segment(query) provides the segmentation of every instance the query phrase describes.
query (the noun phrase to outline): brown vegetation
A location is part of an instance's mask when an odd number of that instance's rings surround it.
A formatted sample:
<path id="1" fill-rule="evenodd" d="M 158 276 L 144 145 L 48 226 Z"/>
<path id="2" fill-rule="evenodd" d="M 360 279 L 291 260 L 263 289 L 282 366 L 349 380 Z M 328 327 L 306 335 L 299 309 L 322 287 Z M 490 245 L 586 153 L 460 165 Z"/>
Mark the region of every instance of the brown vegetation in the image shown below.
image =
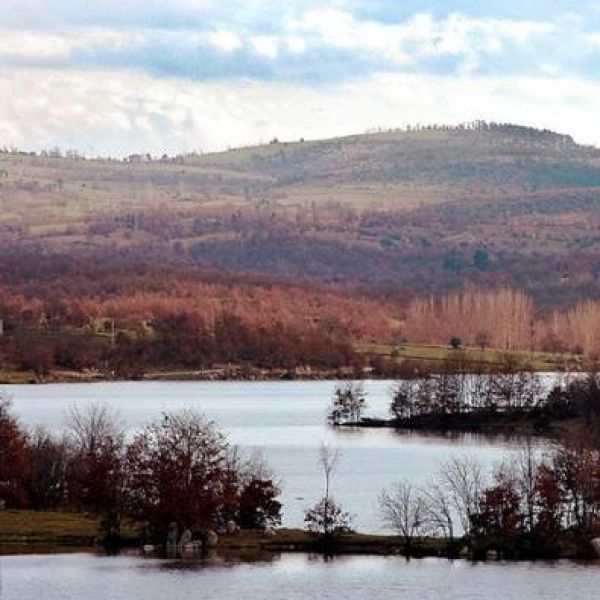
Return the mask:
<path id="1" fill-rule="evenodd" d="M 298 144 L 272 144 L 217 154 L 154 158 L 138 156 L 124 161 L 104 159 L 87 160 L 75 154 L 0 152 L 0 208 L 0 313 L 9 342 L 2 342 L 5 366 L 32 369 L 42 378 L 52 366 L 78 370 L 90 367 L 109 375 L 134 377 L 156 366 L 198 368 L 225 363 L 295 368 L 306 364 L 335 371 L 342 364 L 361 371 L 361 359 L 351 347 L 358 342 L 416 341 L 446 345 L 453 339 L 472 346 L 593 354 L 599 352 L 598 263 L 600 187 L 600 165 L 596 149 L 577 145 L 567 136 L 521 127 L 478 122 L 455 128 L 436 126 Z M 44 331 L 62 339 L 40 338 Z"/>

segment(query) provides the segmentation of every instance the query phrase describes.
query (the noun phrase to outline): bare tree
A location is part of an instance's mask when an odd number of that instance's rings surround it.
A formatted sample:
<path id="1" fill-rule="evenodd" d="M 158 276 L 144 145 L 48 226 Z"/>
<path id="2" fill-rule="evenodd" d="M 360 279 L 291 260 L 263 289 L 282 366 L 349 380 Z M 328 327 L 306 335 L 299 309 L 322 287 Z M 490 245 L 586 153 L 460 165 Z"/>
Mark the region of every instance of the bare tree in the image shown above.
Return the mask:
<path id="1" fill-rule="evenodd" d="M 37 427 L 28 434 L 28 445 L 29 467 L 25 475 L 25 483 L 30 506 L 35 510 L 45 510 L 56 509 L 64 502 L 67 489 L 68 464 L 69 460 L 68 451 L 68 443 L 64 436 L 56 436 L 43 427 Z"/>
<path id="2" fill-rule="evenodd" d="M 523 499 L 526 524 L 529 532 L 533 531 L 535 523 L 537 484 L 540 465 L 540 461 L 537 457 L 530 439 L 528 438 L 515 460 L 516 474 L 515 478 L 519 485 L 521 496 Z"/>
<path id="3" fill-rule="evenodd" d="M 429 532 L 434 535 L 441 533 L 446 539 L 451 540 L 454 538 L 455 527 L 454 526 L 455 512 L 452 506 L 452 499 L 445 488 L 435 481 L 425 488 L 422 493 L 425 505 L 424 514 L 424 525 Z"/>
<path id="4" fill-rule="evenodd" d="M 105 541 L 110 544 L 119 537 L 124 498 L 124 472 L 125 434 L 118 412 L 105 404 L 91 404 L 82 409 L 74 405 L 69 411 L 67 423 L 67 439 L 69 444 L 68 479 L 68 497 L 79 509 L 83 509 L 102 517 L 102 529 Z"/>
<path id="5" fill-rule="evenodd" d="M 83 452 L 93 452 L 108 441 L 112 444 L 117 444 L 121 445 L 124 439 L 124 429 L 119 412 L 105 403 L 94 403 L 87 406 L 83 409 L 76 405 L 70 406 L 67 416 L 67 434 L 78 451 Z"/>
<path id="6" fill-rule="evenodd" d="M 331 481 L 341 456 L 339 449 L 333 447 L 326 443 L 321 443 L 319 450 L 319 463 L 322 467 L 325 479 L 325 492 L 324 497 L 328 500 L 330 496 Z"/>
<path id="7" fill-rule="evenodd" d="M 415 415 L 415 391 L 416 385 L 414 381 L 407 379 L 403 379 L 396 382 L 392 391 L 392 398 L 390 406 L 390 412 L 396 420 L 409 419 Z"/>
<path id="8" fill-rule="evenodd" d="M 455 458 L 443 464 L 440 471 L 440 484 L 449 496 L 453 509 L 459 520 L 464 533 L 469 534 L 472 516 L 477 512 L 483 492 L 485 481 L 483 470 L 480 464 L 466 457 L 462 458 Z"/>
<path id="9" fill-rule="evenodd" d="M 425 515 L 425 503 L 422 497 L 409 481 L 399 480 L 388 490 L 383 490 L 380 495 L 379 502 L 384 521 L 389 527 L 395 530 L 402 539 L 405 550 L 409 550 L 415 537 L 420 533 Z"/>
<path id="10" fill-rule="evenodd" d="M 305 521 L 309 530 L 322 535 L 327 540 L 337 535 L 351 530 L 351 518 L 334 499 L 331 494 L 331 481 L 341 455 L 340 451 L 323 442 L 320 447 L 318 461 L 323 470 L 325 481 L 325 488 L 323 497 L 313 506 L 305 512 Z"/>

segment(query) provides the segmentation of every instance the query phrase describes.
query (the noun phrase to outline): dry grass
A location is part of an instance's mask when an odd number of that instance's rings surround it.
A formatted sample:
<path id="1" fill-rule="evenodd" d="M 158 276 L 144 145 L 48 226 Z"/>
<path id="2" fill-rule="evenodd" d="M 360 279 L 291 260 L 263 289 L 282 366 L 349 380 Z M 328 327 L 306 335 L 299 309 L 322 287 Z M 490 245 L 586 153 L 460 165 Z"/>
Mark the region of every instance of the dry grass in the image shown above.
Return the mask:
<path id="1" fill-rule="evenodd" d="M 70 546 L 85 547 L 94 545 L 98 535 L 98 519 L 79 513 L 41 511 L 20 510 L 5 510 L 0 512 L 0 551 L 5 551 L 14 546 L 30 546 L 59 547 Z M 127 522 L 122 524 L 122 535 L 125 540 L 136 540 L 136 530 L 133 524 Z"/>
<path id="2" fill-rule="evenodd" d="M 0 511 L 0 542 L 42 542 L 58 542 L 71 540 L 75 538 L 87 538 L 91 541 L 97 536 L 98 524 L 97 520 L 80 514 L 56 512 L 45 512 L 14 510 Z"/>
<path id="3" fill-rule="evenodd" d="M 362 353 L 372 355 L 380 355 L 390 357 L 393 353 L 399 360 L 407 359 L 434 363 L 456 358 L 456 351 L 448 346 L 406 343 L 395 345 L 371 343 L 362 343 L 356 345 L 357 350 Z M 544 372 L 550 372 L 562 369 L 566 364 L 570 365 L 581 362 L 581 357 L 569 354 L 555 354 L 543 352 L 513 351 L 509 354 L 523 364 L 529 365 L 537 371 Z M 463 347 L 460 352 L 462 357 L 472 361 L 492 365 L 502 364 L 507 354 L 504 350 L 492 349 L 484 349 L 469 347 Z"/>

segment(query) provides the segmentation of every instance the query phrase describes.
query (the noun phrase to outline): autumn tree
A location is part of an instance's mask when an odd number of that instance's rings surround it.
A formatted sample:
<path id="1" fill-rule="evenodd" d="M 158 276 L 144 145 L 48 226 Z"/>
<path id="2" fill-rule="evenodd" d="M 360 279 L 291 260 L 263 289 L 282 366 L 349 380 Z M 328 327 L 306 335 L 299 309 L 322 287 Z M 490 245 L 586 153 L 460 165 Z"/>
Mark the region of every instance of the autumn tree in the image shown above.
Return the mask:
<path id="1" fill-rule="evenodd" d="M 68 501 L 69 466 L 70 462 L 69 450 L 69 443 L 65 436 L 61 436 L 54 434 L 42 427 L 37 427 L 29 435 L 27 441 L 27 453 L 29 465 L 24 481 L 27 497 L 28 506 L 35 510 L 50 510 L 59 508 Z"/>
<path id="2" fill-rule="evenodd" d="M 147 425 L 135 435 L 127 450 L 127 493 L 130 512 L 139 519 L 148 522 L 157 538 L 164 541 L 171 523 L 176 523 L 180 529 L 204 530 L 215 525 L 223 505 L 224 477 L 229 471 L 227 442 L 211 421 L 191 410 L 166 413 L 159 419 Z"/>
<path id="3" fill-rule="evenodd" d="M 238 506 L 236 517 L 237 524 L 243 529 L 258 530 L 263 530 L 281 523 L 281 503 L 278 499 L 280 491 L 273 474 L 267 466 L 261 456 L 252 456 L 241 469 L 239 477 L 240 483 L 237 502 Z"/>
<path id="4" fill-rule="evenodd" d="M 74 405 L 69 411 L 67 423 L 67 434 L 70 444 L 69 469 L 69 490 L 70 500 L 77 506 L 103 518 L 105 536 L 109 539 L 119 535 L 123 506 L 124 480 L 124 431 L 118 412 L 112 409 L 106 404 L 91 404 L 82 409 Z"/>
<path id="5" fill-rule="evenodd" d="M 12 413 L 10 401 L 5 397 L 0 397 L 0 500 L 9 507 L 19 507 L 25 504 L 26 498 L 23 479 L 29 467 L 27 451 L 27 442 L 25 433 Z"/>
<path id="6" fill-rule="evenodd" d="M 483 537 L 494 540 L 499 540 L 503 543 L 509 542 L 523 533 L 523 526 L 524 516 L 521 510 L 521 498 L 516 481 L 505 472 L 500 472 L 495 475 L 494 484 L 485 489 L 476 509 L 471 515 L 471 533 L 476 537 Z"/>

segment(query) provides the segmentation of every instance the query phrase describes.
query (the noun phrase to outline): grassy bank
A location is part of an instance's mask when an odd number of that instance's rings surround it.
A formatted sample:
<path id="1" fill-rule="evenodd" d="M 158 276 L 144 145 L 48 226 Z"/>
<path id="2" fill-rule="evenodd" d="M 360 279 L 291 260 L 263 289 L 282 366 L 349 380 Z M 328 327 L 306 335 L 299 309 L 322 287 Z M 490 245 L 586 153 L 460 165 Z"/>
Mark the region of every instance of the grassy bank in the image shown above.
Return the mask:
<path id="1" fill-rule="evenodd" d="M 86 548 L 95 546 L 98 536 L 98 520 L 83 514 L 73 513 L 19 510 L 2 510 L 0 514 L 0 553 L 20 552 L 29 549 L 51 549 Z M 125 543 L 136 543 L 136 531 L 131 525 L 125 524 L 122 531 Z"/>
<path id="2" fill-rule="evenodd" d="M 508 355 L 518 363 L 531 365 L 534 370 L 541 372 L 554 372 L 576 367 L 585 367 L 585 357 L 579 355 L 533 351 L 507 351 L 493 348 L 461 347 L 458 351 L 448 346 L 411 343 L 396 344 L 362 343 L 356 346 L 357 350 L 368 357 L 379 356 L 387 358 L 394 358 L 399 361 L 408 360 L 422 363 L 430 368 L 435 368 L 436 364 L 455 359 L 459 356 L 463 360 L 488 366 L 501 366 Z"/>
<path id="3" fill-rule="evenodd" d="M 220 536 L 216 550 L 220 553 L 251 557 L 263 553 L 302 552 L 334 554 L 407 555 L 414 557 L 502 558 L 503 554 L 494 545 L 477 547 L 473 550 L 467 550 L 461 539 L 449 540 L 436 537 L 424 537 L 413 539 L 409 549 L 405 548 L 398 537 L 391 535 L 376 535 L 349 533 L 337 537 L 333 543 L 325 544 L 316 536 L 303 530 L 283 528 L 264 533 L 244 531 L 229 535 Z M 6 510 L 0 512 L 0 555 L 46 552 L 67 552 L 96 548 L 98 521 L 85 515 L 71 513 Z M 593 553 L 590 543 L 580 540 L 577 544 L 566 536 L 560 542 L 554 558 L 568 558 L 591 557 Z M 134 527 L 127 525 L 123 528 L 124 544 L 131 546 L 141 545 Z M 517 555 L 510 558 L 538 558 L 530 555 Z M 541 554 L 539 558 L 549 557 Z"/>
<path id="4" fill-rule="evenodd" d="M 97 544 L 98 534 L 98 521 L 84 514 L 55 512 L 42 512 L 19 510 L 0 510 L 0 554 L 17 553 L 40 550 L 66 551 L 78 548 L 92 548 Z M 303 530 L 283 528 L 266 533 L 243 531 L 230 535 L 219 536 L 218 550 L 285 552 L 283 551 L 318 551 L 320 547 L 318 540 L 315 536 Z M 340 537 L 334 547 L 337 553 L 359 553 L 390 554 L 398 552 L 398 539 L 393 536 L 350 533 Z M 431 539 L 421 546 L 427 555 L 437 555 L 443 550 L 443 541 Z M 135 528 L 127 524 L 122 531 L 125 543 L 131 545 L 140 544 Z"/>

